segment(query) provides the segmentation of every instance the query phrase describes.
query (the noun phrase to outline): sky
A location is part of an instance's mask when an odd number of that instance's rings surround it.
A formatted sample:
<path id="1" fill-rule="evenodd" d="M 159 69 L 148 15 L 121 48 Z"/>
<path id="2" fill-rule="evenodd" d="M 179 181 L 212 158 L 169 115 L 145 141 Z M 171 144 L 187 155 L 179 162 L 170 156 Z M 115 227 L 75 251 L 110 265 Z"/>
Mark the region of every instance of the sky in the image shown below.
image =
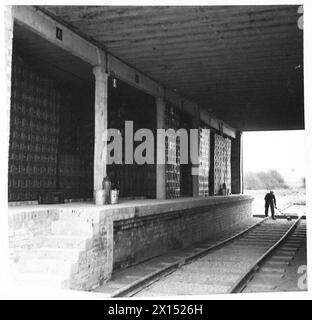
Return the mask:
<path id="1" fill-rule="evenodd" d="M 272 169 L 278 170 L 283 176 L 286 181 L 293 182 L 299 181 L 303 177 L 305 176 L 305 132 L 302 130 L 294 131 L 272 131 L 250 132 L 243 132 L 243 168 L 244 172 L 251 171 L 255 172 L 262 171 L 266 171 Z"/>

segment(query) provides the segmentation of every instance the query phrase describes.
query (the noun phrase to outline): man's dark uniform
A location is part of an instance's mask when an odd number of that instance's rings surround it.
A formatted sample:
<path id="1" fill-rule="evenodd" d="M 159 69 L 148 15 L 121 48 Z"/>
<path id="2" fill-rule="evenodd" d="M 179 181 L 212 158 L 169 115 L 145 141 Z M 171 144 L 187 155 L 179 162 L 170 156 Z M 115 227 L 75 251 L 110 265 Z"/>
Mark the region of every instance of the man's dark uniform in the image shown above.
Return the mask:
<path id="1" fill-rule="evenodd" d="M 276 199 L 274 194 L 273 191 L 270 191 L 270 193 L 267 193 L 264 199 L 265 201 L 265 216 L 268 216 L 268 212 L 269 206 L 271 209 L 272 218 L 275 218 L 275 213 L 274 209 L 276 206 Z"/>

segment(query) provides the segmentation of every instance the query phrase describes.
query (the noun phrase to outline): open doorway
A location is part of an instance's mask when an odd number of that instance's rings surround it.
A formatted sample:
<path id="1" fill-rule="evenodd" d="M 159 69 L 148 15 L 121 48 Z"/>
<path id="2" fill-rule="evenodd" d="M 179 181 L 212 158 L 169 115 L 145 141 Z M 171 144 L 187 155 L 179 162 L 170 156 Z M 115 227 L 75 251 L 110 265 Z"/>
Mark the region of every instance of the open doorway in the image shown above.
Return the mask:
<path id="1" fill-rule="evenodd" d="M 268 131 L 244 132 L 243 137 L 243 183 L 244 193 L 254 197 L 253 208 L 253 214 L 264 214 L 264 198 L 267 192 L 273 190 L 276 197 L 277 214 L 292 203 L 300 204 L 301 210 L 305 210 L 305 165 L 304 160 L 305 156 L 304 151 L 305 140 L 304 130 L 285 130 L 283 131 Z"/>

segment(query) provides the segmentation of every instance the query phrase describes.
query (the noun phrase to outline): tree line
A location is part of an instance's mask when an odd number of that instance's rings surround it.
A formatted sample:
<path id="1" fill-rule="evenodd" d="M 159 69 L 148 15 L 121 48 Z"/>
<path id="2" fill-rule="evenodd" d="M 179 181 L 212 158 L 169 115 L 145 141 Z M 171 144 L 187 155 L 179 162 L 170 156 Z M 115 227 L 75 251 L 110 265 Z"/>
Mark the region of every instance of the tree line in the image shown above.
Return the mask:
<path id="1" fill-rule="evenodd" d="M 280 173 L 276 170 L 270 170 L 266 172 L 260 171 L 262 172 L 246 172 L 244 175 L 244 188 L 247 189 L 251 190 L 264 189 L 269 189 L 286 188 L 288 187 L 285 183 L 284 179 Z"/>

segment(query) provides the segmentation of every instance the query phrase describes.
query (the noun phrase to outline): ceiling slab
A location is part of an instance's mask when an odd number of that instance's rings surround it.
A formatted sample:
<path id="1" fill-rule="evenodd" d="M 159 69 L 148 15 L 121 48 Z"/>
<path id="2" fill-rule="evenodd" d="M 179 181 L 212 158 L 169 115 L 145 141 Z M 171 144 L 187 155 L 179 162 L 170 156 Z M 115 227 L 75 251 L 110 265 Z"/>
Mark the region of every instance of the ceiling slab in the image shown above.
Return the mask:
<path id="1" fill-rule="evenodd" d="M 39 35 L 19 24 L 15 22 L 14 27 L 13 47 L 15 52 L 20 54 L 35 68 L 49 74 L 51 76 L 61 85 L 66 85 L 70 84 L 79 88 L 94 87 L 94 78 L 92 70 L 92 66 L 63 49 L 55 45 L 44 39 Z"/>
<path id="2" fill-rule="evenodd" d="M 261 130 L 304 129 L 303 83 L 303 31 L 298 28 L 297 23 L 299 17 L 298 6 L 140 6 L 121 7 L 117 6 L 40 6 L 41 9 L 103 47 L 113 54 L 171 89 L 196 102 L 213 114 L 240 130 Z"/>

